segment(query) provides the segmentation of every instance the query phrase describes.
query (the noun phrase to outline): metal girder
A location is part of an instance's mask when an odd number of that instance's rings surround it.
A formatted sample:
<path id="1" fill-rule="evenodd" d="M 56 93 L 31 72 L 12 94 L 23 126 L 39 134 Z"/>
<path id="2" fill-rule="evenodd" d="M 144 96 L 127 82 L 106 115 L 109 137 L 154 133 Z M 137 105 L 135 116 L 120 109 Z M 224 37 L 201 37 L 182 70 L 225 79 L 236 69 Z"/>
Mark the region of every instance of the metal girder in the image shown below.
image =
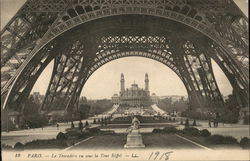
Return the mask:
<path id="1" fill-rule="evenodd" d="M 113 60 L 129 56 L 140 56 L 153 59 L 162 63 L 171 68 L 180 78 L 186 87 L 189 94 L 191 95 L 190 100 L 192 107 L 217 107 L 223 105 L 223 101 L 214 77 L 213 75 L 210 58 L 202 53 L 197 53 L 194 48 L 193 44 L 189 42 L 182 43 L 182 53 L 181 58 L 183 63 L 176 63 L 173 53 L 171 53 L 169 47 L 171 44 L 166 43 L 167 41 L 166 37 L 152 36 L 131 36 L 115 36 L 101 37 L 100 39 L 95 41 L 99 43 L 91 43 L 92 51 L 87 49 L 86 53 L 83 53 L 83 42 L 77 41 L 77 40 L 71 45 L 69 47 L 70 53 L 66 52 L 58 57 L 56 60 L 53 74 L 43 105 L 42 110 L 51 110 L 62 109 L 62 105 L 66 111 L 74 110 L 77 106 L 77 103 L 82 89 L 85 83 L 94 71 L 103 65 Z M 91 57 L 91 61 L 83 61 L 86 57 L 87 54 Z M 78 64 L 74 58 L 77 53 L 78 57 Z M 74 74 L 76 70 L 83 74 Z M 174 46 L 172 51 L 178 51 Z M 75 60 L 66 65 L 71 59 Z M 152 49 L 152 44 L 157 46 Z M 193 98 L 195 93 L 196 99 Z M 71 71 L 70 73 L 71 69 L 76 69 Z"/>
<path id="2" fill-rule="evenodd" d="M 43 36 L 41 40 L 35 39 L 33 44 L 36 45 L 29 48 L 29 49 L 33 49 L 32 51 L 28 50 L 24 53 L 22 55 L 23 58 L 27 58 L 27 55 L 31 55 L 35 54 L 39 50 L 47 43 L 62 33 L 66 31 L 79 24 L 102 17 L 114 15 L 140 13 L 150 14 L 154 15 L 163 14 L 163 11 L 165 11 L 164 16 L 181 21 L 187 21 L 184 23 L 194 26 L 200 25 L 206 28 L 206 25 L 203 24 L 202 18 L 195 19 L 197 17 L 202 17 L 198 12 L 194 15 L 194 19 L 188 15 L 183 15 L 178 12 L 172 14 L 176 7 L 177 6 L 181 7 L 186 4 L 186 0 L 174 0 L 154 1 L 156 0 L 142 1 L 129 0 L 123 1 L 124 0 L 119 1 L 115 0 L 107 1 L 92 1 L 58 0 L 52 0 L 48 1 L 40 0 L 36 1 L 36 3 L 32 0 L 28 0 L 20 10 L 17 15 L 24 14 L 28 14 L 32 15 L 48 13 L 49 15 L 44 19 L 46 19 L 57 12 L 60 16 L 55 16 L 53 20 L 52 19 L 53 24 L 45 24 L 46 27 L 50 26 L 49 30 L 45 29 L 46 34 L 43 32 L 38 32 Z M 12 65 L 7 65 L 8 73 L 14 73 L 2 78 L 11 77 L 8 81 L 7 79 L 1 81 L 2 86 L 4 90 L 8 90 L 12 83 L 14 79 L 18 74 L 21 70 L 17 70 L 20 66 L 20 64 L 15 64 L 11 62 Z M 11 54 L 7 54 L 7 58 L 11 58 L 13 54 L 17 55 L 18 51 L 14 50 Z M 30 33 L 34 27 L 30 28 L 26 30 Z M 16 16 L 10 21 L 15 21 L 18 16 Z M 34 19 L 39 21 L 38 17 Z M 15 65 L 15 68 L 9 68 Z M 2 74 L 6 74 L 7 73 L 3 71 Z M 155 9 L 159 9 L 159 12 L 155 10 Z M 39 40 L 38 44 L 36 42 Z"/>
<path id="3" fill-rule="evenodd" d="M 54 15 L 54 17 L 47 20 L 48 22 L 47 27 L 37 39 L 27 41 L 30 46 L 24 45 L 19 49 L 27 49 L 22 56 L 26 59 L 23 63 L 17 51 L 12 52 L 13 55 L 7 54 L 7 56 L 15 58 L 18 63 L 12 61 L 5 63 L 1 69 L 4 67 L 10 68 L 8 72 L 1 70 L 2 75 L 8 73 L 12 73 L 12 75 L 6 75 L 4 79 L 9 78 L 8 82 L 4 82 L 2 95 L 8 91 L 7 103 L 12 102 L 8 96 L 13 95 L 22 91 L 22 87 L 25 83 L 21 80 L 29 76 L 30 71 L 35 70 L 29 64 L 36 66 L 34 59 L 44 47 L 49 46 L 52 40 L 58 41 L 57 39 L 66 35 L 80 27 L 82 27 L 89 23 L 99 21 L 104 21 L 108 18 L 120 15 L 126 16 L 131 15 L 136 15 L 146 22 L 144 19 L 147 15 L 152 17 L 148 22 L 154 22 L 153 17 L 164 18 L 164 21 L 156 21 L 157 25 L 157 29 L 161 31 L 164 36 L 166 36 L 167 31 L 163 29 L 172 23 L 176 25 L 176 30 L 172 31 L 173 33 L 178 32 L 183 32 L 182 38 L 191 40 L 196 39 L 196 36 L 201 37 L 208 37 L 208 43 L 213 44 L 212 50 L 213 52 L 210 56 L 202 49 L 203 53 L 197 52 L 201 55 L 196 56 L 187 54 L 182 57 L 176 59 L 182 60 L 178 67 L 180 74 L 184 83 L 191 92 L 195 87 L 203 86 L 199 90 L 208 100 L 214 98 L 218 91 L 212 91 L 212 87 L 215 81 L 213 77 L 207 75 L 213 75 L 211 68 L 210 61 L 211 55 L 216 54 L 214 57 L 222 57 L 228 61 L 224 70 L 228 70 L 227 67 L 230 67 L 237 80 L 244 86 L 244 91 L 249 78 L 247 74 L 248 68 L 240 68 L 247 62 L 248 64 L 248 59 L 242 58 L 245 52 L 239 54 L 241 50 L 245 48 L 244 44 L 248 45 L 248 37 L 244 37 L 245 29 L 248 23 L 238 23 L 235 21 L 228 27 L 228 19 L 223 20 L 223 25 L 216 28 L 216 24 L 220 24 L 220 20 L 214 21 L 211 19 L 211 15 L 219 15 L 222 13 L 228 13 L 231 9 L 223 9 L 223 5 L 229 8 L 233 8 L 233 14 L 242 15 L 236 7 L 228 1 L 219 1 L 220 7 L 213 10 L 214 3 L 207 2 L 207 5 L 202 4 L 202 1 L 192 0 L 165 0 L 159 1 L 151 0 L 145 1 L 137 0 L 115 1 L 117 0 L 106 1 L 90 0 L 92 1 L 82 0 L 51 0 L 46 2 L 41 0 L 36 5 L 32 5 L 27 6 L 28 2 L 34 4 L 34 1 L 30 0 L 26 3 L 26 9 L 20 11 L 18 15 L 21 13 L 40 16 L 46 13 L 49 16 Z M 157 39 L 152 43 L 146 42 L 150 46 L 149 53 L 152 53 L 152 58 L 169 62 L 161 56 L 163 46 L 156 41 L 163 35 L 159 34 Z M 14 47 L 10 45 L 16 43 L 22 32 L 16 32 L 10 29 L 10 32 L 14 39 L 6 39 L 4 49 L 10 54 Z M 112 52 L 123 45 L 122 43 L 115 43 L 101 49 L 107 52 Z M 92 63 L 83 69 L 86 72 L 84 78 L 87 79 L 95 69 L 91 69 Z M 228 45 L 227 36 L 222 37 L 232 30 L 236 33 L 233 38 L 229 37 L 232 48 Z M 75 102 L 78 98 L 79 92 L 81 88 L 74 89 L 78 92 L 73 92 L 74 97 L 68 102 Z M 128 20 L 131 26 L 136 26 L 139 32 L 143 25 L 137 26 L 139 20 L 134 21 Z M 123 47 L 123 51 L 130 51 L 129 47 L 135 50 L 136 45 L 130 44 Z M 195 68 L 195 64 L 189 61 L 194 58 L 201 66 L 200 68 Z M 109 57 L 103 57 L 99 63 L 114 59 Z M 135 41 L 138 40 L 138 36 L 142 36 L 143 32 L 138 35 L 131 35 Z M 142 44 L 137 44 L 139 49 L 145 49 L 146 45 Z M 114 30 L 121 28 L 127 29 L 121 25 L 119 26 L 113 25 Z M 14 23 L 17 16 L 7 25 L 6 29 Z M 94 25 L 86 30 L 95 32 Z M 195 91 L 196 102 L 201 99 Z M 182 25 L 182 29 L 189 28 L 190 30 L 184 31 L 179 28 Z M 232 52 L 237 47 L 237 56 Z M 39 21 L 39 18 L 35 17 L 33 23 Z M 163 25 L 165 21 L 172 21 L 167 25 Z M 206 75 L 205 79 L 198 79 L 202 75 Z M 26 31 L 29 33 L 35 27 L 32 27 Z M 206 6 L 208 9 L 200 9 L 201 6 Z M 58 68 L 65 69 L 57 63 Z M 62 77 L 68 73 L 61 72 Z M 54 86 L 53 80 L 52 76 L 51 86 Z M 125 32 L 121 29 L 120 36 Z M 184 54 L 189 49 L 183 49 Z M 240 54 L 241 62 L 237 59 Z M 194 80 L 187 73 L 193 75 Z M 113 34 L 110 40 L 115 39 Z M 54 78 L 60 77 L 57 73 Z M 177 69 L 177 66 L 172 65 L 172 67 Z M 7 48 L 9 44 L 11 49 Z M 221 59 L 215 59 L 217 62 Z M 190 33 L 191 28 L 194 30 Z M 67 86 L 65 89 L 70 90 Z M 56 12 L 52 12 L 53 8 Z M 185 72 L 185 76 L 181 75 Z M 174 56 L 172 59 L 176 60 Z M 124 36 L 130 36 L 129 34 Z"/>
<path id="4" fill-rule="evenodd" d="M 217 62 L 217 63 L 223 71 L 227 77 L 233 89 L 233 92 L 235 96 L 236 94 L 238 98 L 238 102 L 240 107 L 244 107 L 247 106 L 249 99 L 249 91 L 248 93 L 249 85 L 249 80 L 247 79 L 245 79 L 244 75 L 241 70 L 239 70 L 232 60 L 228 57 L 227 56 L 221 48 L 215 46 L 211 43 L 209 43 L 207 47 L 203 49 Z M 215 53 L 216 54 L 211 54 L 211 53 Z"/>
<path id="5" fill-rule="evenodd" d="M 247 79 L 245 79 L 244 75 L 241 70 L 240 70 L 232 59 L 232 58 L 227 55 L 223 49 L 218 46 L 217 46 L 212 42 L 205 39 L 194 39 L 193 42 L 197 49 L 202 52 L 209 57 L 211 57 L 219 66 L 222 70 L 226 76 L 234 89 L 240 91 L 241 94 L 240 99 L 242 100 L 241 102 L 245 102 L 245 105 L 242 104 L 238 106 L 245 106 L 248 101 L 249 95 L 248 91 L 249 87 L 249 80 Z"/>
<path id="6" fill-rule="evenodd" d="M 221 1 L 215 0 L 205 2 L 201 0 L 158 0 L 160 1 L 150 0 L 145 1 L 137 0 L 114 0 L 108 1 L 90 0 L 47 0 L 49 1 L 41 0 L 28 0 L 4 29 L 4 31 L 16 21 L 20 15 L 25 15 L 34 16 L 34 20 L 38 22 L 40 21 L 39 16 L 43 16 L 42 19 L 50 21 L 47 23 L 43 23 L 45 29 L 41 32 L 37 32 L 31 35 L 40 35 L 34 37 L 39 37 L 40 39 L 35 38 L 33 43 L 28 39 L 27 44 L 31 46 L 25 46 L 25 53 L 19 54 L 19 50 L 13 50 L 14 46 L 6 53 L 11 53 L 6 56 L 10 62 L 4 64 L 1 73 L 5 77 L 1 82 L 4 91 L 8 90 L 14 79 L 20 71 L 19 68 L 23 60 L 19 58 L 30 59 L 26 56 L 35 54 L 45 45 L 53 39 L 66 31 L 83 23 L 100 18 L 117 15 L 126 14 L 142 14 L 149 15 L 171 19 L 189 26 L 192 27 L 206 35 L 212 39 L 220 45 L 222 40 L 222 46 L 229 55 L 233 56 L 231 48 L 227 44 L 225 40 L 221 37 L 220 32 L 213 29 L 215 28 L 214 21 L 211 21 L 211 15 L 207 13 L 212 13 L 217 15 L 223 13 L 225 14 L 230 13 L 234 15 L 243 15 L 231 0 L 225 0 Z M 237 55 L 235 61 L 240 60 L 237 65 L 244 66 L 248 70 L 246 66 L 248 59 Z M 21 32 L 12 32 L 13 40 L 17 39 Z M 27 29 L 27 33 L 32 33 L 33 26 L 29 29 Z M 29 18 L 24 18 L 24 22 L 29 22 Z M 239 27 L 235 27 L 235 31 L 239 32 Z M 242 52 L 242 48 L 238 49 L 237 50 Z M 8 40 L 5 44 L 10 44 Z M 32 24 L 37 24 L 32 21 Z M 42 15 L 47 14 L 46 17 Z M 245 71 L 244 74 L 249 73 Z M 9 60 L 11 57 L 12 61 Z"/>
<path id="7" fill-rule="evenodd" d="M 52 42 L 50 45 L 43 48 L 35 58 L 36 61 L 34 61 L 26 66 L 27 68 L 26 72 L 20 78 L 18 82 L 13 90 L 18 91 L 17 93 L 6 93 L 2 96 L 13 98 L 8 103 L 8 108 L 10 108 L 16 111 L 22 112 L 25 101 L 28 97 L 36 81 L 42 72 L 49 63 L 54 57 L 56 45 L 56 42 Z M 4 104 L 7 102 L 3 102 L 3 107 L 7 106 Z"/>
<path id="8" fill-rule="evenodd" d="M 211 62 L 211 58 L 206 55 L 201 51 L 198 52 L 195 46 L 190 42 L 186 42 L 183 47 L 183 49 L 185 54 L 184 59 L 186 68 L 187 67 L 189 75 L 190 76 L 195 88 L 196 94 L 199 94 L 200 100 L 203 104 L 204 107 L 219 107 L 223 106 L 223 100 L 218 88 L 218 87 L 213 74 Z"/>
<path id="9" fill-rule="evenodd" d="M 244 17 L 243 15 L 221 15 L 215 14 L 215 12 L 213 16 L 211 12 L 210 14 L 211 20 L 214 25 L 215 29 L 222 39 L 222 43 L 227 47 L 231 54 L 230 55 L 239 65 L 244 71 L 244 72 L 248 78 L 249 62 L 249 47 L 248 49 L 249 43 L 248 22 Z"/>
<path id="10" fill-rule="evenodd" d="M 95 39 L 96 43 L 90 43 L 93 49 L 86 50 L 83 46 L 89 46 L 82 41 L 77 40 L 72 44 L 68 45 L 68 49 L 62 54 L 55 58 L 55 63 L 51 80 L 41 110 L 51 110 L 62 109 L 62 105 L 67 111 L 69 107 L 76 107 L 75 105 L 80 95 L 83 86 L 91 74 L 97 69 L 106 63 L 118 58 L 130 56 L 140 56 L 150 58 L 161 62 L 175 71 L 180 78 L 182 78 L 180 74 L 171 57 L 171 53 L 167 51 L 168 47 L 166 43 L 166 38 L 157 36 L 134 36 L 115 36 L 101 37 L 101 40 L 96 40 Z M 158 48 L 154 48 L 149 44 L 158 45 Z M 128 47 L 130 48 L 131 52 L 128 51 Z M 130 45 L 135 43 L 138 45 Z M 140 50 L 137 52 L 134 50 Z M 97 43 L 98 42 L 103 42 L 101 43 Z M 75 58 L 77 55 L 77 59 Z"/>
<path id="11" fill-rule="evenodd" d="M 48 108 L 53 107 L 53 109 L 62 109 L 63 106 L 65 106 L 64 102 L 69 100 L 73 93 L 75 84 L 77 83 L 76 79 L 80 76 L 83 60 L 83 44 L 79 42 L 74 43 L 76 44 L 70 44 L 66 50 L 65 50 L 59 55 L 55 58 L 54 66 L 53 71 L 52 78 L 49 85 L 41 110 L 51 110 Z"/>
<path id="12" fill-rule="evenodd" d="M 174 61 L 176 61 L 181 72 L 182 78 L 183 76 L 184 83 L 189 84 L 186 87 L 189 98 L 190 106 L 193 108 L 209 108 L 211 109 L 221 107 L 224 103 L 217 85 L 213 73 L 211 63 L 211 58 L 206 55 L 201 51 L 193 44 L 191 39 L 187 40 L 180 39 L 180 35 L 177 34 L 173 41 L 170 45 L 170 50 L 175 53 Z"/>
<path id="13" fill-rule="evenodd" d="M 12 23 L 11 23 L 6 27 L 2 30 L 1 35 L 1 76 L 1 89 L 6 88 L 7 82 L 14 76 L 18 69 L 28 56 L 31 51 L 36 45 L 48 29 L 48 28 L 56 18 L 56 15 L 48 14 L 45 13 L 41 14 L 21 14 L 15 17 Z"/>

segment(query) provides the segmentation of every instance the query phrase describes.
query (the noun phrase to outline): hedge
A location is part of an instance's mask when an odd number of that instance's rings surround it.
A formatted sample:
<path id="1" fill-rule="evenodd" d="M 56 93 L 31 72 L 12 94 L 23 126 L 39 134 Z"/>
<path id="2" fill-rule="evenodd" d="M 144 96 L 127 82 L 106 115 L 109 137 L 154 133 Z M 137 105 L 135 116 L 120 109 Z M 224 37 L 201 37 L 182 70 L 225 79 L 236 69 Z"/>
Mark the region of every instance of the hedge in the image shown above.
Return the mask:
<path id="1" fill-rule="evenodd" d="M 183 131 L 184 134 L 192 136 L 200 136 L 200 132 L 197 128 L 189 127 L 188 128 L 184 128 Z"/>
<path id="2" fill-rule="evenodd" d="M 214 135 L 213 135 L 207 137 L 206 136 L 205 141 L 212 144 L 236 144 L 238 143 L 236 138 L 235 138 L 231 136 Z"/>
<path id="3" fill-rule="evenodd" d="M 240 143 L 240 146 L 244 149 L 250 149 L 250 139 L 246 137 L 245 137 L 241 139 L 239 145 Z"/>
<path id="4" fill-rule="evenodd" d="M 200 131 L 200 136 L 206 137 L 211 136 L 211 133 L 206 129 L 204 129 Z"/>

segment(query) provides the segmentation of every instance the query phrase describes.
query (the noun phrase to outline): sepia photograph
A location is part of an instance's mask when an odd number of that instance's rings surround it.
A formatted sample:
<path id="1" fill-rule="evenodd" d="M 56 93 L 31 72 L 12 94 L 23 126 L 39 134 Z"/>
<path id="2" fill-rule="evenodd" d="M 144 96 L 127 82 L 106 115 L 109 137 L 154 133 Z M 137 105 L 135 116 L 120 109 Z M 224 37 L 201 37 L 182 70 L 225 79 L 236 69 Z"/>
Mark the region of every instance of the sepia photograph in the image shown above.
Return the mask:
<path id="1" fill-rule="evenodd" d="M 249 53 L 248 0 L 0 0 L 1 52 L 1 160 L 7 161 L 95 161 L 190 160 L 250 160 L 249 95 Z"/>

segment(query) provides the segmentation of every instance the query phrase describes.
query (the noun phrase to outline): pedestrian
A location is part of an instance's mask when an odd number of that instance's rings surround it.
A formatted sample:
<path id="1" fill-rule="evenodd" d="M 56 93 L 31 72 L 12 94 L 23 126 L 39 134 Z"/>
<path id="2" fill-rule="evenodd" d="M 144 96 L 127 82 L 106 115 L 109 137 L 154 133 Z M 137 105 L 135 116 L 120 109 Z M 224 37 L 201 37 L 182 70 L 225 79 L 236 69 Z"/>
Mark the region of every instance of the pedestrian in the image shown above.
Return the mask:
<path id="1" fill-rule="evenodd" d="M 85 126 L 86 127 L 90 126 L 89 125 L 88 121 L 86 119 Z"/>
<path id="2" fill-rule="evenodd" d="M 194 118 L 193 125 L 193 126 L 197 126 L 196 121 Z"/>
<path id="3" fill-rule="evenodd" d="M 188 117 L 185 121 L 185 127 L 189 127 L 189 120 Z"/>
<path id="4" fill-rule="evenodd" d="M 80 119 L 79 123 L 78 127 L 79 125 L 79 130 L 82 131 L 83 127 L 83 123 L 81 121 Z"/>
<path id="5" fill-rule="evenodd" d="M 211 121 L 209 119 L 209 124 L 208 122 L 210 129 L 211 127 Z"/>
<path id="6" fill-rule="evenodd" d="M 183 120 L 181 118 L 180 124 L 183 125 Z"/>
<path id="7" fill-rule="evenodd" d="M 105 119 L 101 118 L 101 126 L 104 126 L 104 120 Z"/>
<path id="8" fill-rule="evenodd" d="M 58 131 L 59 127 L 59 124 L 58 123 L 56 125 Z"/>
<path id="9" fill-rule="evenodd" d="M 104 125 L 107 126 L 107 121 L 106 116 L 104 120 Z"/>
<path id="10" fill-rule="evenodd" d="M 71 121 L 71 129 L 74 129 L 75 128 L 74 125 L 73 121 Z"/>

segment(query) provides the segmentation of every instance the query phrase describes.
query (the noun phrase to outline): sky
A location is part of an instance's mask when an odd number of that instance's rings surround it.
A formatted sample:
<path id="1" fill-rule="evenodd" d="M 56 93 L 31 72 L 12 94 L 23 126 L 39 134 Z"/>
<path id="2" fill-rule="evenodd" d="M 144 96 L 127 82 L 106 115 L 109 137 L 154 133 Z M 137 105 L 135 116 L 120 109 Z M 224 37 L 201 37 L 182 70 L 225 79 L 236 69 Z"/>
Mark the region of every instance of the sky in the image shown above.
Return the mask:
<path id="1" fill-rule="evenodd" d="M 169 68 L 162 64 L 156 61 L 150 59 L 138 57 L 127 57 L 118 59 L 104 65 L 94 72 L 92 76 L 88 80 L 85 85 L 82 91 L 81 95 L 85 96 L 89 99 L 96 99 L 109 98 L 115 93 L 119 93 L 120 87 L 120 77 L 121 73 L 124 73 L 125 79 L 125 84 L 127 89 L 134 81 L 140 86 L 138 87 L 144 88 L 144 81 L 145 73 L 148 73 L 149 77 L 149 84 L 151 93 L 155 93 L 159 96 L 174 95 L 187 95 L 186 90 L 183 84 L 176 74 Z M 1 30 L 11 18 L 17 11 L 26 0 L 0 0 L 1 4 Z M 214 73 L 220 90 L 223 95 L 227 95 L 232 92 L 232 88 L 224 74 L 215 62 L 212 62 Z M 37 81 L 33 88 L 32 92 L 38 91 L 42 94 L 45 94 L 50 78 L 52 72 L 53 62 L 51 62 L 46 68 Z M 248 6 L 245 0 L 234 0 L 235 2 L 242 10 L 248 16 Z"/>

